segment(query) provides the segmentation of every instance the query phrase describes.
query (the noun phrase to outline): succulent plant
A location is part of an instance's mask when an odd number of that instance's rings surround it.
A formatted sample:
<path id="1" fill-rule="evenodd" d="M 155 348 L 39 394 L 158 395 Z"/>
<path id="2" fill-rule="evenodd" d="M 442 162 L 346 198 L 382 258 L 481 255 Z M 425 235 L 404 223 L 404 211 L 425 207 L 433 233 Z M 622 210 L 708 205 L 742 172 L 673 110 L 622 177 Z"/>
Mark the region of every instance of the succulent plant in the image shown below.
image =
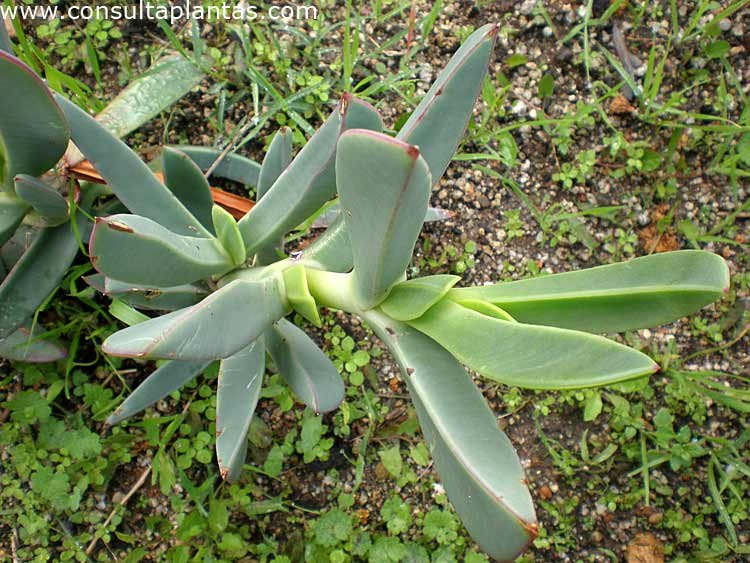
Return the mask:
<path id="1" fill-rule="evenodd" d="M 458 276 L 442 275 L 405 279 L 414 246 L 426 216 L 431 189 L 445 171 L 464 132 L 483 81 L 498 29 L 490 24 L 476 31 L 461 47 L 395 138 L 383 133 L 381 119 L 372 107 L 347 95 L 294 159 L 288 133 L 277 132 L 262 165 L 208 148 L 166 148 L 163 159 L 164 184 L 129 149 L 84 112 L 58 96 L 76 144 L 132 213 L 96 218 L 89 254 L 98 274 L 89 280 L 94 286 L 139 308 L 169 311 L 119 331 L 104 341 L 104 351 L 116 356 L 167 360 L 125 400 L 108 422 L 115 424 L 167 395 L 219 359 L 216 447 L 221 476 L 234 480 L 244 464 L 248 429 L 261 391 L 267 353 L 298 398 L 317 413 L 333 411 L 343 398 L 344 385 L 334 365 L 305 332 L 285 317 L 295 311 L 314 325 L 320 325 L 319 306 L 358 315 L 384 342 L 400 366 L 437 469 L 449 497 L 474 540 L 494 559 L 511 560 L 524 550 L 537 534 L 536 517 L 519 458 L 463 364 L 493 381 L 535 389 L 557 389 L 602 385 L 651 374 L 659 368 L 647 355 L 596 334 L 657 325 L 685 315 L 721 297 L 728 287 L 728 272 L 722 258 L 699 250 L 656 255 L 592 269 L 476 288 L 458 288 Z M 258 203 L 239 221 L 213 203 L 202 168 L 256 187 Z M 341 213 L 328 229 L 303 251 L 284 257 L 283 237 L 338 194 Z"/>

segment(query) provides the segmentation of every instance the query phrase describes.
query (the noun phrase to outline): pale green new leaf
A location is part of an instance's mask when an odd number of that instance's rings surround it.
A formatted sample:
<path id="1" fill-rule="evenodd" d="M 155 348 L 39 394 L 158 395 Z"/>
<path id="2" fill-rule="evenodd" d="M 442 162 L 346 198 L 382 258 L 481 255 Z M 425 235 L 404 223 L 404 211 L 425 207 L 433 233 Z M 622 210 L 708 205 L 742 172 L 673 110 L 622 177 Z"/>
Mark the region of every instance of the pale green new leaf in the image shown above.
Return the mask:
<path id="1" fill-rule="evenodd" d="M 98 271 L 114 279 L 129 283 L 167 287 L 191 283 L 198 280 L 221 274 L 231 269 L 233 265 L 229 256 L 216 239 L 185 236 L 173 233 L 152 220 L 136 215 L 117 214 L 106 218 L 97 218 L 90 242 L 90 254 L 92 263 Z"/>
<path id="2" fill-rule="evenodd" d="M 230 257 L 232 264 L 238 266 L 244 263 L 246 258 L 245 246 L 238 228 L 237 222 L 231 214 L 223 208 L 214 204 L 212 211 L 212 219 L 217 238 L 221 245 Z"/>
<path id="3" fill-rule="evenodd" d="M 406 325 L 390 319 L 381 313 L 371 311 L 365 314 L 365 319 L 392 352 L 399 365 L 415 406 L 424 436 L 447 495 L 473 539 L 491 557 L 501 561 L 511 561 L 526 549 L 537 534 L 537 521 L 532 501 L 518 456 L 507 436 L 500 430 L 496 419 L 470 377 L 449 353 L 432 340 Z"/>
<path id="4" fill-rule="evenodd" d="M 381 303 L 380 309 L 393 319 L 403 321 L 411 320 L 421 316 L 433 305 L 443 298 L 454 285 L 460 280 L 460 276 L 448 275 L 434 275 L 409 280 L 396 284 L 391 290 L 386 300 Z"/>
<path id="5" fill-rule="evenodd" d="M 209 183 L 198 166 L 185 154 L 175 149 L 164 147 L 162 151 L 162 158 L 164 178 L 164 183 L 201 224 L 210 232 L 214 232 L 212 217 L 213 200 Z"/>
<path id="6" fill-rule="evenodd" d="M 400 130 L 397 138 L 412 145 L 418 146 L 431 171 L 432 182 L 437 183 L 445 171 L 453 156 L 466 129 L 486 74 L 489 61 L 493 51 L 498 29 L 497 24 L 488 24 L 475 31 L 456 52 L 423 99 Z"/>
<path id="7" fill-rule="evenodd" d="M 68 219 L 69 213 L 68 203 L 65 197 L 56 190 L 34 177 L 23 174 L 19 174 L 15 178 L 14 182 L 16 195 L 34 208 L 39 215 L 51 224 L 58 224 Z"/>
<path id="8" fill-rule="evenodd" d="M 461 362 L 484 376 L 504 384 L 535 389 L 567 389 L 611 384 L 655 372 L 660 367 L 646 355 L 600 336 L 561 328 L 531 325 L 501 320 L 461 306 L 445 298 L 419 318 L 408 322 L 412 326 L 434 339 L 454 355 Z"/>
<path id="9" fill-rule="evenodd" d="M 256 195 L 256 200 L 260 200 L 276 181 L 292 161 L 292 140 L 293 136 L 291 130 L 287 127 L 283 127 L 276 134 L 273 139 L 263 160 L 258 183 Z"/>
<path id="10" fill-rule="evenodd" d="M 338 190 L 352 246 L 357 297 L 360 306 L 366 309 L 375 306 L 385 298 L 390 287 L 402 277 L 408 265 L 426 213 L 430 191 L 430 171 L 417 148 L 377 132 L 358 130 L 345 133 L 339 141 L 336 166 Z"/>
<path id="11" fill-rule="evenodd" d="M 288 384 L 301 401 L 317 413 L 330 412 L 338 407 L 344 396 L 344 384 L 335 366 L 310 338 L 306 333 L 287 320 L 282 319 L 270 328 L 266 335 L 267 348 L 277 368 Z"/>
<path id="12" fill-rule="evenodd" d="M 73 141 L 85 156 L 106 181 L 119 200 L 133 213 L 153 220 L 174 233 L 192 236 L 211 236 L 202 225 L 165 185 L 160 182 L 148 167 L 131 149 L 84 111 L 56 93 L 55 97 L 66 116 L 71 128 Z"/>
<path id="13" fill-rule="evenodd" d="M 63 115 L 46 86 L 28 66 L 10 54 L 0 50 L 0 99 L 6 105 L 0 113 L 0 187 L 9 192 L 13 192 L 13 180 L 17 174 L 28 174 L 32 176 L 39 176 L 53 167 L 63 155 L 70 137 L 70 131 Z"/>
<path id="14" fill-rule="evenodd" d="M 273 244 L 283 235 L 304 221 L 336 193 L 336 153 L 338 140 L 344 131 L 355 128 L 381 131 L 382 123 L 377 111 L 368 104 L 346 95 L 328 119 L 308 142 L 254 208 L 240 220 L 239 227 L 249 254 L 253 254 L 260 248 Z"/>
<path id="15" fill-rule="evenodd" d="M 163 359 L 208 360 L 227 358 L 250 344 L 276 321 L 288 313 L 276 279 L 266 279 L 261 281 L 250 281 L 236 280 L 216 291 L 196 305 L 164 315 L 119 331 L 105 341 L 102 348 L 108 354 L 125 357 L 146 357 Z"/>
<path id="16" fill-rule="evenodd" d="M 181 361 L 174 360 L 165 363 L 146 378 L 115 411 L 106 421 L 106 425 L 113 425 L 132 416 L 177 390 L 204 370 L 212 362 L 208 361 Z"/>
<path id="17" fill-rule="evenodd" d="M 203 171 L 207 171 L 213 167 L 212 177 L 217 177 L 240 183 L 254 188 L 258 187 L 261 165 L 254 161 L 243 156 L 233 153 L 223 154 L 223 150 L 208 147 L 185 145 L 179 145 L 174 147 L 191 158 Z"/>
<path id="18" fill-rule="evenodd" d="M 283 276 L 285 287 L 286 297 L 293 309 L 317 327 L 321 327 L 322 325 L 315 300 L 309 290 L 304 266 L 301 264 L 297 264 L 284 270 Z"/>
<path id="19" fill-rule="evenodd" d="M 655 254 L 625 262 L 582 270 L 487 286 L 451 290 L 448 298 L 460 303 L 466 299 L 484 300 L 501 307 L 521 323 L 546 325 L 592 332 L 615 332 L 655 326 L 681 318 L 722 297 L 729 289 L 729 273 L 726 263 L 718 255 L 701 251 L 688 250 Z"/>
<path id="20" fill-rule="evenodd" d="M 216 420 L 216 446 L 217 458 L 222 478 L 229 481 L 235 480 L 241 472 L 247 448 L 247 434 L 259 397 L 264 377 L 266 350 L 262 336 L 247 347 L 230 357 L 221 361 L 217 387 Z"/>

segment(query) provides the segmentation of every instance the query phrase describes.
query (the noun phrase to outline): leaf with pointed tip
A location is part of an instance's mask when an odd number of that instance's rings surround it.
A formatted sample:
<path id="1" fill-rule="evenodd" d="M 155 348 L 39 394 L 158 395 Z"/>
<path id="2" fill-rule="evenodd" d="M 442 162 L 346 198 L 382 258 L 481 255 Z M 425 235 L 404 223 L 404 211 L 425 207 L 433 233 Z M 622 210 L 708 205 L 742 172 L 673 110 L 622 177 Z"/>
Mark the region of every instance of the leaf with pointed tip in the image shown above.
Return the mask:
<path id="1" fill-rule="evenodd" d="M 13 235 L 25 216 L 29 209 L 29 205 L 12 194 L 4 192 L 0 192 L 0 246 L 4 245 Z"/>
<path id="2" fill-rule="evenodd" d="M 365 319 L 389 348 L 398 362 L 416 409 L 422 430 L 446 493 L 471 536 L 488 555 L 502 561 L 511 561 L 526 549 L 537 535 L 537 519 L 518 456 L 508 438 L 499 428 L 495 417 L 467 373 L 446 350 L 419 332 L 376 311 L 365 313 Z"/>
<path id="3" fill-rule="evenodd" d="M 160 59 L 144 73 L 140 75 L 127 85 L 96 117 L 97 121 L 118 138 L 122 138 L 157 116 L 167 108 L 177 102 L 201 82 L 205 75 L 196 65 L 181 55 L 172 55 Z"/>
<path id="4" fill-rule="evenodd" d="M 462 307 L 472 310 L 487 316 L 506 321 L 517 322 L 515 319 L 504 310 L 491 303 L 484 301 L 468 299 L 460 301 Z"/>
<path id="5" fill-rule="evenodd" d="M 535 389 L 568 389 L 610 384 L 653 373 L 659 369 L 658 365 L 646 355 L 600 336 L 571 330 L 511 322 L 487 316 L 444 299 L 426 312 L 422 317 L 409 321 L 410 325 L 429 336 L 447 349 L 460 361 L 484 376 L 504 384 Z"/>
<path id="6" fill-rule="evenodd" d="M 32 176 L 39 176 L 53 167 L 63 155 L 68 144 L 70 133 L 65 118 L 45 85 L 28 66 L 10 54 L 0 50 L 0 99 L 13 106 L 0 111 L 0 186 L 6 191 L 13 192 L 13 178 L 19 174 L 28 174 Z"/>
<path id="7" fill-rule="evenodd" d="M 304 266 L 301 264 L 297 264 L 283 271 L 283 275 L 286 293 L 286 297 L 293 309 L 317 327 L 321 327 L 322 325 L 315 300 L 309 290 Z"/>
<path id="8" fill-rule="evenodd" d="M 230 257 L 232 264 L 238 266 L 244 263 L 246 259 L 245 247 L 235 219 L 230 213 L 218 205 L 214 205 L 212 211 L 212 215 L 214 227 L 218 241 Z"/>
<path id="9" fill-rule="evenodd" d="M 352 249 L 348 231 L 343 215 L 340 216 L 311 244 L 301 252 L 298 258 L 301 262 L 311 267 L 328 271 L 343 273 L 348 272 L 352 269 L 353 263 Z"/>
<path id="10" fill-rule="evenodd" d="M 210 186 L 199 167 L 185 154 L 175 149 L 164 147 L 162 151 L 162 159 L 164 178 L 164 183 L 201 224 L 211 233 L 215 233 L 212 221 L 212 214 L 213 200 Z"/>
<path id="11" fill-rule="evenodd" d="M 381 131 L 382 127 L 380 116 L 372 106 L 347 95 L 321 127 L 303 148 L 254 208 L 240 220 L 239 225 L 248 253 L 253 255 L 258 249 L 276 241 L 310 216 L 336 193 L 336 154 L 338 140 L 344 131 L 355 128 Z"/>
<path id="12" fill-rule="evenodd" d="M 24 322 L 33 315 L 35 311 L 58 286 L 79 250 L 77 238 L 70 221 L 59 226 L 42 229 L 5 278 L 0 285 L 0 338 L 5 338 L 15 331 Z M 79 233 L 85 231 L 86 221 L 84 214 L 80 212 L 77 217 Z"/>
<path id="13" fill-rule="evenodd" d="M 258 182 L 256 200 L 260 200 L 289 165 L 292 159 L 292 142 L 293 136 L 291 130 L 287 127 L 283 127 L 275 135 L 264 158 L 261 169 Z"/>
<path id="14" fill-rule="evenodd" d="M 243 156 L 233 153 L 223 154 L 223 150 L 208 147 L 185 145 L 179 145 L 172 147 L 181 151 L 189 157 L 204 171 L 208 171 L 219 160 L 218 164 L 214 167 L 211 176 L 222 178 L 256 188 L 259 184 L 259 177 L 261 169 L 261 165 L 254 161 Z"/>
<path id="15" fill-rule="evenodd" d="M 448 275 L 435 275 L 409 280 L 396 284 L 391 290 L 385 301 L 380 305 L 380 309 L 393 319 L 402 321 L 411 320 L 421 316 L 433 305 L 443 298 L 454 285 L 460 280 L 460 276 Z"/>
<path id="16" fill-rule="evenodd" d="M 418 146 L 423 157 L 429 165 L 433 184 L 439 181 L 453 157 L 466 129 L 485 77 L 496 39 L 498 28 L 497 24 L 489 24 L 482 27 L 476 31 L 465 41 L 440 74 L 433 85 L 398 133 L 397 138 L 409 144 Z"/>
<path id="17" fill-rule="evenodd" d="M 366 309 L 375 306 L 385 298 L 391 286 L 402 277 L 412 257 L 413 249 L 424 220 L 430 193 L 430 172 L 418 149 L 380 133 L 354 129 L 342 135 L 338 146 L 336 167 L 338 190 L 352 246 L 357 297 L 360 306 Z"/>
<path id="18" fill-rule="evenodd" d="M 306 333 L 287 320 L 282 319 L 271 327 L 266 334 L 266 345 L 276 367 L 299 399 L 316 413 L 330 412 L 338 407 L 344 396 L 344 384 L 335 366 L 310 338 Z"/>
<path id="19" fill-rule="evenodd" d="M 97 218 L 90 242 L 90 254 L 92 263 L 98 271 L 112 278 L 125 282 L 166 287 L 186 284 L 226 272 L 233 267 L 230 258 L 216 239 L 185 236 L 173 233 L 152 220 L 136 215 L 119 214 L 103 218 Z"/>
<path id="20" fill-rule="evenodd" d="M 108 278 L 102 274 L 96 274 L 83 278 L 89 285 L 104 295 L 118 298 L 130 305 L 139 309 L 152 310 L 163 310 L 172 311 L 193 305 L 201 301 L 208 293 L 207 289 L 196 285 L 190 284 L 168 287 L 163 287 L 135 284 L 131 284 Z"/>
<path id="21" fill-rule="evenodd" d="M 625 262 L 583 270 L 479 287 L 454 289 L 449 294 L 449 298 L 460 303 L 465 299 L 477 299 L 493 303 L 506 311 L 521 323 L 538 324 L 591 332 L 615 332 L 655 326 L 681 318 L 722 297 L 729 289 L 729 273 L 725 261 L 717 255 L 703 251 L 688 250 L 655 254 Z"/>
<path id="22" fill-rule="evenodd" d="M 69 218 L 69 209 L 67 199 L 57 191 L 40 180 L 31 176 L 20 174 L 15 177 L 15 191 L 17 196 L 33 207 L 36 212 L 43 218 L 51 224 L 59 224 Z"/>
<path id="23" fill-rule="evenodd" d="M 0 340 L 0 358 L 5 358 L 10 360 L 31 363 L 44 363 L 57 361 L 63 359 L 67 356 L 66 350 L 53 342 L 46 340 L 39 339 L 36 329 L 32 332 L 27 326 L 22 326 L 14 332 L 4 339 Z"/>
<path id="24" fill-rule="evenodd" d="M 108 354 L 125 357 L 195 360 L 203 359 L 207 360 L 227 358 L 250 344 L 273 323 L 284 316 L 288 311 L 280 293 L 277 279 L 266 279 L 259 281 L 235 280 L 212 294 L 196 305 L 164 315 L 124 329 L 112 335 L 104 342 L 102 349 Z"/>
<path id="25" fill-rule="evenodd" d="M 217 458 L 222 478 L 228 481 L 233 481 L 238 477 L 244 464 L 247 445 L 247 434 L 259 397 L 264 377 L 266 351 L 262 335 L 250 345 L 234 355 L 221 361 L 217 387 L 216 420 L 216 446 Z"/>
<path id="26" fill-rule="evenodd" d="M 174 360 L 165 363 L 146 378 L 127 398 L 106 421 L 106 425 L 114 425 L 130 417 L 157 402 L 178 389 L 195 377 L 210 365 L 211 361 L 182 361 Z"/>
<path id="27" fill-rule="evenodd" d="M 203 226 L 165 185 L 160 182 L 148 167 L 132 150 L 86 112 L 56 93 L 55 97 L 70 123 L 73 141 L 106 181 L 119 200 L 133 213 L 152 220 L 169 230 L 181 235 L 196 236 L 211 236 Z"/>

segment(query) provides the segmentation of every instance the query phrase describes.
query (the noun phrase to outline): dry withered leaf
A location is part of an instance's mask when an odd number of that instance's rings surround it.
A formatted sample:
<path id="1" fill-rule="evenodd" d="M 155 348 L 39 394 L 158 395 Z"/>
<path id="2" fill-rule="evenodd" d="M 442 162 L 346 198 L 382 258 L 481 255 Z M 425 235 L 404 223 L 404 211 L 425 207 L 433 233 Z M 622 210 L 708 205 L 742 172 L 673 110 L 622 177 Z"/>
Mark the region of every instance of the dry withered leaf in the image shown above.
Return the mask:
<path id="1" fill-rule="evenodd" d="M 8 33 L 10 37 L 15 37 L 15 30 L 13 26 L 12 20 L 6 16 L 4 16 L 4 24 Z"/>
<path id="2" fill-rule="evenodd" d="M 674 230 L 670 225 L 663 233 L 659 231 L 658 222 L 669 213 L 669 204 L 660 204 L 653 212 L 651 223 L 638 231 L 639 244 L 646 253 L 655 253 L 672 251 L 680 249 L 680 242 Z"/>
<path id="3" fill-rule="evenodd" d="M 627 563 L 664 563 L 664 555 L 663 546 L 660 540 L 650 533 L 638 533 L 628 545 L 626 552 L 626 559 Z"/>
<path id="4" fill-rule="evenodd" d="M 609 113 L 612 115 L 618 115 L 631 114 L 635 110 L 634 106 L 630 103 L 624 95 L 619 94 L 610 102 L 609 109 Z"/>

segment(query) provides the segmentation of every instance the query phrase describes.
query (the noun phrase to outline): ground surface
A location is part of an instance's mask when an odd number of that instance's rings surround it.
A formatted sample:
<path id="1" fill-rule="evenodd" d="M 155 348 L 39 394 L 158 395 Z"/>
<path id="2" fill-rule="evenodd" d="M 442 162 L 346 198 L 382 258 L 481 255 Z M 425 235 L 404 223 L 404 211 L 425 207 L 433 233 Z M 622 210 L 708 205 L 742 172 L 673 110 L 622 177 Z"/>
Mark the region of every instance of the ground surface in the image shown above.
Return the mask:
<path id="1" fill-rule="evenodd" d="M 743 3 L 671 2 L 589 2 L 590 10 L 567 2 L 466 2 L 415 3 L 413 33 L 409 32 L 410 2 L 375 2 L 352 10 L 322 2 L 323 22 L 243 29 L 205 23 L 200 32 L 213 69 L 200 88 L 129 140 L 144 151 L 165 141 L 224 146 L 228 141 L 247 140 L 239 152 L 261 159 L 264 136 L 289 123 L 299 139 L 320 123 L 346 84 L 347 62 L 341 48 L 358 29 L 360 42 L 351 71 L 353 89 L 374 101 L 389 125 L 399 124 L 468 32 L 489 21 L 499 22 L 502 30 L 483 96 L 460 154 L 433 195 L 432 204 L 454 212 L 451 220 L 427 225 L 415 252 L 412 274 L 460 272 L 466 285 L 572 270 L 666 250 L 701 247 L 726 257 L 734 280 L 726 299 L 672 325 L 615 337 L 649 353 L 663 368 L 657 377 L 605 389 L 543 394 L 480 382 L 486 397 L 520 454 L 535 498 L 542 530 L 525 561 L 744 561 L 750 557 L 749 355 L 750 215 L 750 11 Z M 0 364 L 2 400 L 0 557 L 22 561 L 85 558 L 94 533 L 104 538 L 87 553 L 94 560 L 347 561 L 482 561 L 447 502 L 430 463 L 397 369 L 370 332 L 348 317 L 329 314 L 317 337 L 346 376 L 349 386 L 344 409 L 321 420 L 304 411 L 272 370 L 251 432 L 247 471 L 236 485 L 221 484 L 213 458 L 214 368 L 143 416 L 107 431 L 101 421 L 154 368 L 150 363 L 108 362 L 93 347 L 119 326 L 104 301 L 82 293 L 85 263 L 71 273 L 41 317 L 74 344 L 66 365 L 47 367 Z M 55 38 L 66 30 L 24 26 L 51 61 L 93 88 L 93 97 L 108 99 L 168 43 L 160 26 L 139 24 L 71 30 L 66 42 Z M 287 106 L 274 108 L 274 98 L 248 67 L 265 76 Z M 641 62 L 626 80 L 620 72 L 630 51 Z M 115 508 L 149 468 L 154 468 L 124 507 Z M 622 30 L 626 51 L 613 45 L 613 25 Z M 92 65 L 86 41 L 95 43 L 99 64 Z M 253 117 L 266 125 L 247 137 Z"/>

